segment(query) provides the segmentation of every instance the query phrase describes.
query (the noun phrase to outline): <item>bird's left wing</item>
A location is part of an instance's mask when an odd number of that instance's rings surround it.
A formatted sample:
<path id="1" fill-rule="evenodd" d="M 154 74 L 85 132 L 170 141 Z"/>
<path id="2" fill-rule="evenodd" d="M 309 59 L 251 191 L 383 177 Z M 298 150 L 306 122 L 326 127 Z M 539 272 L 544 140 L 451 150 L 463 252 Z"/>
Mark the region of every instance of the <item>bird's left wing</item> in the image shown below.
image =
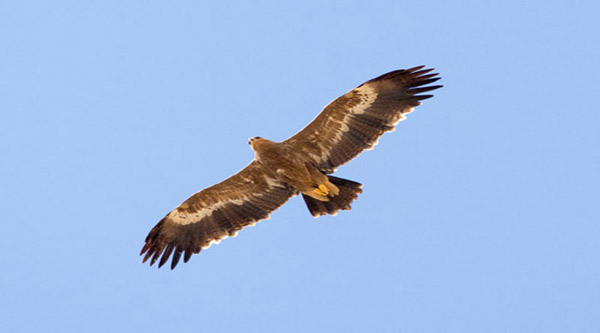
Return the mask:
<path id="1" fill-rule="evenodd" d="M 254 161 L 238 173 L 220 183 L 205 189 L 193 195 L 175 209 L 169 213 L 152 229 L 146 238 L 145 243 L 140 255 L 145 255 L 143 261 L 150 259 L 150 265 L 154 264 L 160 257 L 158 267 L 164 265 L 172 254 L 171 270 L 176 266 L 182 254 L 184 262 L 188 261 L 192 255 L 229 236 L 235 236 L 240 229 L 269 217 L 270 213 L 282 205 L 292 196 L 296 194 L 294 189 L 271 176 L 258 162 Z"/>
<path id="2" fill-rule="evenodd" d="M 410 69 L 393 71 L 368 81 L 328 104 L 320 114 L 308 125 L 295 135 L 284 142 L 293 149 L 312 159 L 313 163 L 326 173 L 332 173 L 338 167 L 354 158 L 366 149 L 371 149 L 383 134 L 394 129 L 397 122 L 401 120 L 425 99 L 433 96 L 420 94 L 440 88 L 440 85 L 429 85 L 439 79 L 436 74 L 429 74 L 434 69 L 423 69 L 424 65 Z"/>

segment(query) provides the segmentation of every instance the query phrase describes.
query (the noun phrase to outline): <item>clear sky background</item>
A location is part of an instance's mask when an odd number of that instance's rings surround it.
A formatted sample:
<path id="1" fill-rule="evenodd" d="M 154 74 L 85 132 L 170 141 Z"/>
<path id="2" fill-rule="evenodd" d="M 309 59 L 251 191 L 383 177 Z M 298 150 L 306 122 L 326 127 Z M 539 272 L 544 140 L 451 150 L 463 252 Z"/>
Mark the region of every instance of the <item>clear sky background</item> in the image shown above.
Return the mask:
<path id="1" fill-rule="evenodd" d="M 0 328 L 6 332 L 600 332 L 600 54 L 599 8 L 595 1 L 301 1 L 219 1 L 1 1 L 0 6 L 0 189 L 2 214 L 0 252 Z M 386 72 L 423 64 L 437 68 L 445 85 L 370 151 L 338 170 L 337 175 L 364 183 L 364 191 L 349 212 L 313 220 L 300 197 L 296 197 L 266 220 L 192 258 L 172 271 L 142 264 L 138 254 L 148 231 L 168 212 L 193 193 L 234 174 L 254 157 L 245 140 L 255 135 L 282 141 L 306 125 L 328 102 L 366 80 Z"/>

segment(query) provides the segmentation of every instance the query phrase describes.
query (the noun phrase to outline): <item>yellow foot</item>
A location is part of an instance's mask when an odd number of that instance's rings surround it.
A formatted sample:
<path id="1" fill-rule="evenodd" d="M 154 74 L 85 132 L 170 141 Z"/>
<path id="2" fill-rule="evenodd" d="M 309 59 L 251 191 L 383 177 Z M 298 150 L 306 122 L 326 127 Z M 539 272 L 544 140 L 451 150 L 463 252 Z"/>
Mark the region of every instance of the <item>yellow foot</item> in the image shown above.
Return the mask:
<path id="1" fill-rule="evenodd" d="M 338 187 L 332 183 L 328 181 L 325 184 L 329 191 L 328 195 L 332 197 L 335 196 L 339 195 L 340 191 Z"/>
<path id="2" fill-rule="evenodd" d="M 327 196 L 327 192 L 323 191 L 319 188 L 315 188 L 314 190 L 313 188 L 313 192 L 318 195 L 321 196 Z"/>
<path id="3" fill-rule="evenodd" d="M 318 187 L 325 195 L 329 195 L 330 194 L 330 190 L 329 189 L 326 185 L 322 184 L 321 183 Z"/>

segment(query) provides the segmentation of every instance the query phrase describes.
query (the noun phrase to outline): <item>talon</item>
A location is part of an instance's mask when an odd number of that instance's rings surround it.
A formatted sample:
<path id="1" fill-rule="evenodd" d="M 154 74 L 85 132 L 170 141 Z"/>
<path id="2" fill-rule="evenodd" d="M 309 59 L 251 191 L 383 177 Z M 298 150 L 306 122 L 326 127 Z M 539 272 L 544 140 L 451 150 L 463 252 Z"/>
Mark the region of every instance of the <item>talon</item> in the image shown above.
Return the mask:
<path id="1" fill-rule="evenodd" d="M 315 188 L 316 189 L 312 189 L 314 190 L 312 191 L 318 195 L 322 196 L 326 196 L 328 195 L 319 188 Z"/>
<path id="2" fill-rule="evenodd" d="M 329 195 L 329 191 L 330 192 L 329 188 L 324 185 L 325 184 L 321 184 L 317 187 L 325 194 L 323 195 Z"/>

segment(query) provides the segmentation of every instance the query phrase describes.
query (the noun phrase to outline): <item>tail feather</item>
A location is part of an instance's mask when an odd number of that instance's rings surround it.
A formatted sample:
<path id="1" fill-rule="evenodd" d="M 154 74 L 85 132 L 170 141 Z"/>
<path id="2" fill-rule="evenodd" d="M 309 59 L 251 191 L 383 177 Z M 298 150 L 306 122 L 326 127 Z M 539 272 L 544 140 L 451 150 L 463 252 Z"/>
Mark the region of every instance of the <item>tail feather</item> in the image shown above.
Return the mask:
<path id="1" fill-rule="evenodd" d="M 317 217 L 328 214 L 332 215 L 336 215 L 339 210 L 351 210 L 351 202 L 357 198 L 358 194 L 362 193 L 362 184 L 353 181 L 335 177 L 333 176 L 329 176 L 329 181 L 338 187 L 341 192 L 337 195 L 329 198 L 327 202 L 318 200 L 303 194 L 303 198 L 311 214 L 315 217 Z"/>

